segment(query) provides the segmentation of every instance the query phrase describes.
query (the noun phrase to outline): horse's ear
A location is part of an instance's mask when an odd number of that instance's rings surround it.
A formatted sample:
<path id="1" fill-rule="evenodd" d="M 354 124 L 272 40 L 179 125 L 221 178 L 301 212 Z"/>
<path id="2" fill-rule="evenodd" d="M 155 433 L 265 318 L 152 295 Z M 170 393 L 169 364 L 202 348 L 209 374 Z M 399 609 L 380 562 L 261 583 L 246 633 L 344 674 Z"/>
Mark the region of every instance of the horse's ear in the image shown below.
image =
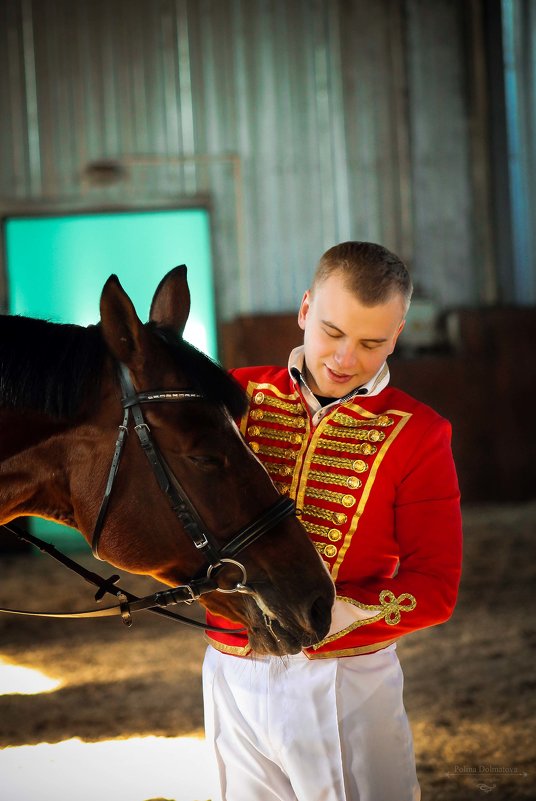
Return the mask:
<path id="1" fill-rule="evenodd" d="M 162 279 L 155 292 L 150 311 L 150 320 L 161 326 L 167 327 L 182 335 L 190 312 L 190 294 L 187 282 L 187 265 L 180 265 L 172 270 Z"/>
<path id="2" fill-rule="evenodd" d="M 138 368 L 142 366 L 144 359 L 144 344 L 146 336 L 144 327 L 140 320 L 130 299 L 121 285 L 116 275 L 111 275 L 106 282 L 102 291 L 100 303 L 100 310 L 103 336 L 109 348 L 116 358 L 131 368 Z"/>

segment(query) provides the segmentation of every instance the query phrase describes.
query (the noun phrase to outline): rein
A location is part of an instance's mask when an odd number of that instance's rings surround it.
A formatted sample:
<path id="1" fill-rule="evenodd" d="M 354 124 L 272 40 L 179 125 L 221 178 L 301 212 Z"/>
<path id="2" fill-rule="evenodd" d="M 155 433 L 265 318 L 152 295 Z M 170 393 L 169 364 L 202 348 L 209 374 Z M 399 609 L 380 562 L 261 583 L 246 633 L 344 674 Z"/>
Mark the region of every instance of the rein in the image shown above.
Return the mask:
<path id="1" fill-rule="evenodd" d="M 70 613 L 58 612 L 37 612 L 7 608 L 0 608 L 0 613 L 39 617 L 75 619 L 105 617 L 121 615 L 123 622 L 128 626 L 132 625 L 132 612 L 144 610 L 154 613 L 196 628 L 223 633 L 236 633 L 236 629 L 226 630 L 203 623 L 167 610 L 165 607 L 171 604 L 185 603 L 189 604 L 207 592 L 217 589 L 214 582 L 205 578 L 195 579 L 189 583 L 141 598 L 121 588 L 116 583 L 121 576 L 115 575 L 106 578 L 89 570 L 57 549 L 52 545 L 27 532 L 12 522 L 1 526 L 18 539 L 31 544 L 50 556 L 94 586 L 98 588 L 95 599 L 98 603 L 107 593 L 118 598 L 119 605 L 97 609 Z"/>
<path id="2" fill-rule="evenodd" d="M 241 593 L 255 596 L 255 590 L 247 584 L 246 568 L 234 558 L 295 511 L 294 502 L 284 495 L 254 520 L 239 531 L 221 547 L 214 536 L 207 530 L 177 477 L 171 470 L 153 439 L 142 412 L 141 404 L 157 402 L 184 402 L 204 399 L 204 394 L 187 389 L 147 391 L 136 393 L 127 366 L 120 364 L 119 369 L 124 415 L 120 426 L 104 494 L 91 539 L 91 545 L 94 556 L 99 559 L 99 543 L 128 431 L 130 413 L 133 418 L 135 431 L 159 485 L 169 502 L 180 523 L 196 549 L 203 554 L 209 565 L 205 575 L 197 575 L 185 584 L 140 598 L 116 586 L 118 574 L 106 579 L 78 564 L 49 544 L 11 524 L 3 526 L 18 538 L 33 544 L 98 588 L 95 598 L 99 602 L 106 593 L 117 596 L 120 605 L 89 611 L 69 613 L 35 612 L 0 608 L 0 613 L 7 613 L 45 617 L 65 618 L 104 617 L 119 614 L 126 625 L 132 625 L 132 612 L 146 610 L 163 615 L 195 627 L 222 633 L 236 633 L 245 629 L 224 629 L 201 623 L 169 611 L 166 606 L 181 603 L 191 603 L 208 592 Z M 230 590 L 219 586 L 216 579 L 225 569 L 226 564 L 240 568 L 242 576 Z"/>

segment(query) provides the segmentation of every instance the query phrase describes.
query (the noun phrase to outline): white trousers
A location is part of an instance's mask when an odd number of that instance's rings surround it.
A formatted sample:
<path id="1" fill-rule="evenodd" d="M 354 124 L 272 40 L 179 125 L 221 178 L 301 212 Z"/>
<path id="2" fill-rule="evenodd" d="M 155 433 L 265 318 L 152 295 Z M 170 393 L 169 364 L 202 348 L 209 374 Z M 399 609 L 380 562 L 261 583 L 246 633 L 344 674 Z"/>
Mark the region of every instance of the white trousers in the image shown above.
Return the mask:
<path id="1" fill-rule="evenodd" d="M 311 660 L 304 656 L 241 658 L 223 654 L 209 646 L 203 668 L 206 737 L 215 752 L 223 801 L 419 801 L 420 791 L 416 776 L 412 737 L 402 700 L 403 678 L 394 645 L 377 653 L 353 657 Z"/>

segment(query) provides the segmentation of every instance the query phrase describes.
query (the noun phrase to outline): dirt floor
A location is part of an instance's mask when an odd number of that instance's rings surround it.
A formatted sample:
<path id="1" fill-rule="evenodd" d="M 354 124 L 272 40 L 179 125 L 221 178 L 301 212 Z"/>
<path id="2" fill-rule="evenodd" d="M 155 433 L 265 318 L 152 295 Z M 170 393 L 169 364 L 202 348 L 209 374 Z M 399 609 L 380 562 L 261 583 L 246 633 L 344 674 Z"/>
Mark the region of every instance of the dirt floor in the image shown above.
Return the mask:
<path id="1" fill-rule="evenodd" d="M 536 504 L 465 508 L 465 566 L 458 608 L 449 624 L 412 635 L 398 646 L 406 678 L 406 705 L 413 727 L 419 773 L 424 801 L 469 801 L 487 795 L 505 801 L 536 798 L 536 633 L 534 603 L 536 551 Z M 200 672 L 205 645 L 202 634 L 143 612 L 129 630 L 116 619 L 93 621 L 49 621 L 0 615 L 0 655 L 14 663 L 41 669 L 63 681 L 63 688 L 53 693 L 33 696 L 7 695 L 0 697 L 0 746 L 57 742 L 76 736 L 89 741 L 137 735 L 193 735 L 203 732 Z M 7 555 L 0 557 L 0 605 L 38 609 L 81 609 L 90 606 L 92 588 L 45 556 Z M 152 591 L 153 581 L 124 575 L 121 583 L 139 595 Z M 99 571 L 92 558 L 84 555 L 84 563 Z M 57 801 L 71 800 L 68 793 Z"/>

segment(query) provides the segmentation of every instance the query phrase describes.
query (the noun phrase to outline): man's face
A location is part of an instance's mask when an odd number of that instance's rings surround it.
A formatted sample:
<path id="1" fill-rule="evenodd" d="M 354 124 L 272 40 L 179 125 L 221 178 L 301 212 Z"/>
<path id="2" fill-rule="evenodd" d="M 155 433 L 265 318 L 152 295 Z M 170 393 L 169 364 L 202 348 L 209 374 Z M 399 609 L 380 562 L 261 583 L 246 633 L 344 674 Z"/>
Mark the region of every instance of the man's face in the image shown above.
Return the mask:
<path id="1" fill-rule="evenodd" d="M 326 397 L 339 398 L 367 382 L 376 374 L 386 359 L 393 351 L 398 337 L 404 325 L 404 306 L 401 296 L 397 294 L 386 303 L 370 307 L 365 306 L 346 288 L 342 274 L 335 272 L 312 290 L 308 290 L 303 297 L 298 316 L 299 325 L 304 331 L 305 365 L 308 385 L 315 394 Z"/>

